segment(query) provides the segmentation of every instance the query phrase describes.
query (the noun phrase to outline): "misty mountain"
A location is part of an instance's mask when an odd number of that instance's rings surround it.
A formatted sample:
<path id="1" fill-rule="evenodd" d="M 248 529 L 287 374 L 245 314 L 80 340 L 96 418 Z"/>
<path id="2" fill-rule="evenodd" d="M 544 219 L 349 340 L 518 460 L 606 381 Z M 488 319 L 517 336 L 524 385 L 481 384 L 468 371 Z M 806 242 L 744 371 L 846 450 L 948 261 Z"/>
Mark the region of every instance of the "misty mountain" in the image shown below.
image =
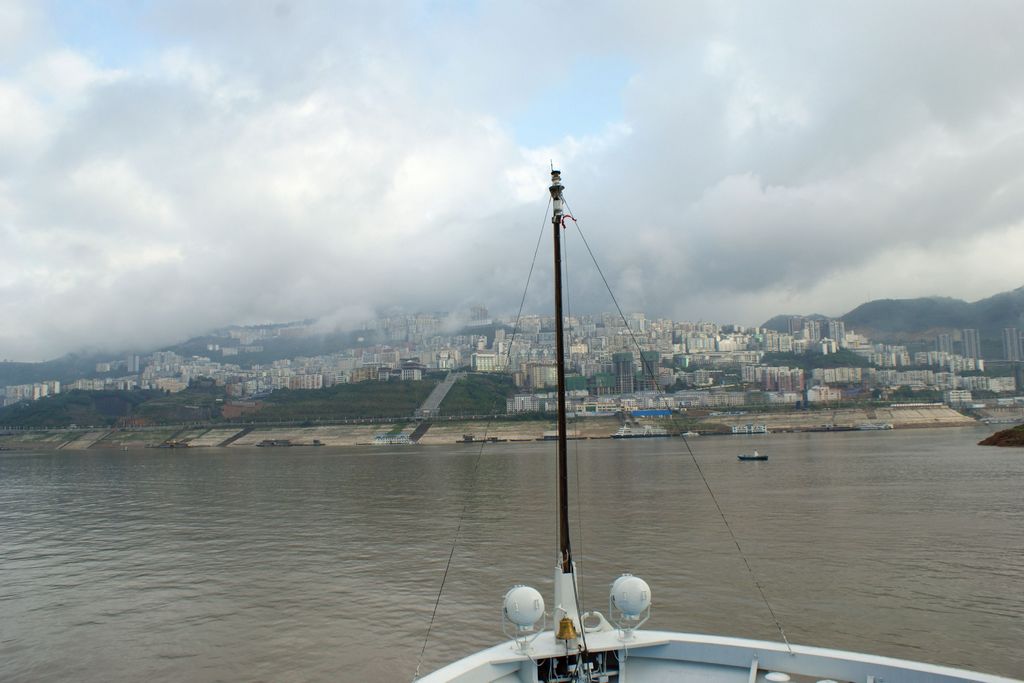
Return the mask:
<path id="1" fill-rule="evenodd" d="M 945 297 L 925 297 L 914 299 L 885 299 L 868 302 L 842 316 L 842 320 L 851 328 L 875 338 L 904 337 L 927 333 L 931 334 L 938 330 L 948 330 L 974 327 L 971 304 L 962 300 Z"/>
<path id="2" fill-rule="evenodd" d="M 829 317 L 815 313 L 810 315 L 786 314 L 776 315 L 761 325 L 761 327 L 783 333 L 789 333 L 789 319 L 796 317 L 800 317 L 808 319 L 825 320 Z"/>
<path id="3" fill-rule="evenodd" d="M 892 342 L 927 340 L 939 333 L 969 328 L 979 329 L 982 339 L 990 344 L 998 344 L 1004 327 L 1024 327 L 1024 286 L 970 303 L 949 297 L 926 297 L 910 299 L 883 299 L 866 302 L 840 317 L 852 329 L 874 340 Z M 332 353 L 352 346 L 379 343 L 401 344 L 371 330 L 339 331 L 294 337 L 284 336 L 260 340 L 263 351 L 230 357 L 230 361 L 245 366 L 281 359 Z M 67 383 L 83 377 L 94 377 L 96 362 L 123 359 L 124 353 L 90 353 L 66 355 L 43 363 L 0 361 L 0 386 L 30 383 L 55 379 Z M 221 331 L 162 348 L 186 356 L 196 355 L 217 357 L 216 352 L 208 351 L 207 344 L 234 345 Z M 486 327 L 466 328 L 453 333 L 485 335 L 491 344 L 498 326 L 510 332 L 506 326 L 492 325 Z M 790 315 L 776 315 L 762 324 L 764 328 L 787 332 Z M 828 319 L 816 313 L 802 317 L 814 319 Z M 148 355 L 147 351 L 137 350 L 140 355 Z"/>
<path id="4" fill-rule="evenodd" d="M 404 338 L 391 338 L 384 332 L 360 329 L 343 331 L 337 330 L 326 333 L 312 333 L 295 336 L 272 337 L 259 340 L 258 344 L 263 351 L 225 358 L 219 358 L 218 352 L 208 350 L 208 345 L 237 346 L 236 342 L 218 334 L 196 337 L 166 349 L 183 356 L 206 356 L 247 367 L 257 363 L 266 364 L 275 360 L 290 359 L 302 356 L 309 357 L 337 353 L 345 349 L 380 344 L 400 347 L 405 343 Z M 488 345 L 493 344 L 496 330 L 501 329 L 511 333 L 511 328 L 501 324 L 491 324 L 486 326 L 466 327 L 449 332 L 454 335 L 471 335 L 486 336 Z"/>
<path id="5" fill-rule="evenodd" d="M 288 359 L 304 356 L 308 357 L 336 353 L 342 349 L 354 347 L 361 338 L 366 345 L 380 341 L 378 333 L 371 331 L 360 330 L 358 331 L 339 331 L 321 334 L 273 337 L 259 340 L 258 344 L 263 350 L 258 352 L 224 358 L 216 351 L 209 351 L 208 344 L 214 344 L 224 347 L 238 346 L 237 342 L 218 335 L 196 337 L 175 345 L 164 348 L 185 357 L 202 356 L 247 367 L 255 363 L 269 363 L 275 360 Z"/>
<path id="6" fill-rule="evenodd" d="M 71 353 L 55 359 L 39 362 L 0 361 L 0 387 L 10 385 L 26 384 L 57 379 L 63 382 L 72 382 L 80 378 L 97 376 L 95 369 L 97 363 L 111 358 L 110 354 L 99 354 L 93 353 L 79 354 Z"/>
<path id="7" fill-rule="evenodd" d="M 863 304 L 841 317 L 848 327 L 878 339 L 913 339 L 933 335 L 937 333 L 967 328 L 978 329 L 982 339 L 998 340 L 1004 327 L 1024 327 L 1024 286 L 1014 290 L 1002 293 L 971 303 L 959 299 L 936 297 L 896 300 L 877 300 Z"/>
<path id="8" fill-rule="evenodd" d="M 316 332 L 294 336 L 269 337 L 258 341 L 261 351 L 222 358 L 219 351 L 211 351 L 208 346 L 237 347 L 239 342 L 228 337 L 226 330 L 218 330 L 206 335 L 195 337 L 173 345 L 134 352 L 144 358 L 158 350 L 171 351 L 185 357 L 202 356 L 247 367 L 257 363 L 266 364 L 277 360 L 330 354 L 359 346 L 371 346 L 377 344 L 401 346 L 404 341 L 391 339 L 387 334 L 372 330 L 336 330 L 325 333 Z M 118 376 L 128 374 L 122 369 L 116 369 L 108 373 L 96 373 L 96 363 L 121 360 L 127 352 L 105 353 L 90 352 L 78 354 L 68 354 L 59 358 L 40 362 L 0 361 L 0 386 L 26 384 L 57 379 L 66 384 L 85 377 Z M 511 334 L 511 327 L 498 323 L 484 326 L 464 327 L 450 332 L 455 335 L 471 335 L 486 336 L 488 345 L 492 345 L 498 328 Z M 264 325 L 260 327 L 287 327 L 299 324 L 311 324 L 314 320 L 305 320 L 300 323 L 283 323 Z"/>
<path id="9" fill-rule="evenodd" d="M 999 340 L 1004 327 L 1024 327 L 1024 286 L 970 303 L 963 300 L 946 297 L 926 297 L 910 299 L 883 299 L 867 302 L 840 316 L 849 328 L 878 341 L 909 341 L 928 338 L 940 333 L 969 328 L 978 329 L 982 340 Z M 764 327 L 781 331 L 788 331 L 788 315 L 776 316 L 764 323 Z M 805 317 L 821 318 L 817 314 Z"/>

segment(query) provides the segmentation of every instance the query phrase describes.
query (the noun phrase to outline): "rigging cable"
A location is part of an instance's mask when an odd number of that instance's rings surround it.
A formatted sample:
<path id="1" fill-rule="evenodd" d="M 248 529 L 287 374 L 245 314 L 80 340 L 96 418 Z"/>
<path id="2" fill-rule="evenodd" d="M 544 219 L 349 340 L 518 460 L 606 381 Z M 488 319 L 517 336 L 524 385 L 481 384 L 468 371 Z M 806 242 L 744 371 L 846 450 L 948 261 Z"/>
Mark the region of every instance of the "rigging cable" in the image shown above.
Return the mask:
<path id="1" fill-rule="evenodd" d="M 683 440 L 694 464 L 718 511 L 720 516 L 728 531 L 740 555 L 753 582 L 757 588 L 763 601 L 768 609 L 783 640 L 790 655 L 794 654 L 780 621 L 771 605 L 746 556 L 714 493 L 697 460 L 693 451 L 684 436 Z"/>
<path id="2" fill-rule="evenodd" d="M 412 681 L 419 679 L 424 656 L 440 602 L 458 542 L 469 503 L 468 499 L 464 504 L 459 517 L 457 527 L 452 540 L 450 551 L 448 556 L 423 643 Z M 549 198 L 542 223 L 540 232 L 527 278 L 506 356 L 505 368 L 508 368 L 511 352 L 519 326 L 522 312 L 546 225 L 548 210 L 552 204 Z M 474 480 L 481 464 L 483 451 L 493 418 L 493 413 L 485 424 L 484 437 L 480 445 L 471 475 Z"/>
<path id="3" fill-rule="evenodd" d="M 535 266 L 541 243 L 546 227 L 548 211 L 551 207 L 552 199 L 549 197 L 542 222 L 531 264 L 513 328 L 512 334 L 506 356 L 505 368 L 506 372 L 510 363 L 512 345 L 517 334 L 521 317 L 528 291 L 529 286 Z"/>
<path id="4" fill-rule="evenodd" d="M 643 356 L 642 349 L 626 319 L 622 310 L 587 240 L 576 218 L 572 216 L 572 211 L 567 200 L 564 200 L 567 208 L 569 211 L 569 216 L 573 221 L 584 245 L 594 264 L 597 271 L 603 282 L 630 337 L 640 356 L 642 366 L 651 375 L 655 385 L 657 387 L 656 377 L 652 368 L 649 367 L 649 362 Z"/>
<path id="5" fill-rule="evenodd" d="M 770 614 L 790 654 L 794 654 L 781 623 L 770 603 L 746 556 L 707 479 L 704 474 L 686 437 L 681 435 L 684 444 L 704 484 L 708 491 L 723 522 L 726 527 L 751 578 Z M 629 335 L 640 354 L 642 365 L 651 374 L 656 390 L 660 392 L 661 390 L 653 371 L 649 366 L 649 361 L 643 358 L 643 352 L 619 305 L 603 272 L 583 233 L 577 219 L 573 217 L 572 219 L 589 254 L 624 324 Z M 570 205 L 565 201 L 567 209 L 572 213 Z"/>

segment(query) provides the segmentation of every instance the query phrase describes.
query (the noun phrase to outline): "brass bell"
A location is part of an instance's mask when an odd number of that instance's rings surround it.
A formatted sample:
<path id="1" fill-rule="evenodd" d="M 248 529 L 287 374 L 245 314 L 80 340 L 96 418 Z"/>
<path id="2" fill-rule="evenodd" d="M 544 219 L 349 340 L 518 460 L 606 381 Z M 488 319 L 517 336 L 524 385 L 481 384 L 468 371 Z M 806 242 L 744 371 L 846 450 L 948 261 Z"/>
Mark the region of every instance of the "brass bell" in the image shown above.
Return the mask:
<path id="1" fill-rule="evenodd" d="M 564 617 L 560 620 L 556 638 L 555 639 L 569 641 L 577 639 L 578 635 L 574 623 L 572 619 L 568 617 Z"/>

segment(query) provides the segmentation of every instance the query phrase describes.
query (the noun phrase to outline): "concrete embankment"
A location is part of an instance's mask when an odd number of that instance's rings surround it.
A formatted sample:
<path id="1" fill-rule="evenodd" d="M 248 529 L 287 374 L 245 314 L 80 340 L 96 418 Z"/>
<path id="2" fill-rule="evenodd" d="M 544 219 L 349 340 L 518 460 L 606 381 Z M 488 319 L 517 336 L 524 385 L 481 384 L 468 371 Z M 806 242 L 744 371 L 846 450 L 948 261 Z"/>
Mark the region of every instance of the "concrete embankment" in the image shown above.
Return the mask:
<path id="1" fill-rule="evenodd" d="M 765 425 L 771 431 L 826 431 L 830 428 L 848 429 L 867 424 L 891 424 L 895 429 L 929 427 L 965 426 L 978 423 L 974 420 L 946 406 L 938 405 L 923 405 L 910 407 L 861 408 L 847 409 L 759 413 L 753 412 L 737 415 L 708 417 L 705 422 L 740 427 L 748 424 Z"/>
<path id="2" fill-rule="evenodd" d="M 82 430 L 18 431 L 0 435 L 0 447 L 45 450 L 71 450 L 155 447 L 171 442 L 192 448 L 253 447 L 267 441 L 296 445 L 351 446 L 371 444 L 377 434 L 417 434 L 419 444 L 438 445 L 494 440 L 511 442 L 539 440 L 554 434 L 555 419 L 526 421 L 516 420 L 470 421 L 435 419 L 425 431 L 414 420 L 398 420 L 392 423 L 354 424 L 307 427 L 257 426 L 166 428 L 127 430 Z M 709 416 L 688 422 L 693 429 L 707 433 L 749 424 L 766 426 L 769 431 L 826 431 L 830 427 L 839 430 L 856 428 L 864 424 L 891 424 L 895 429 L 964 426 L 978 423 L 944 405 L 776 412 Z M 620 427 L 619 418 L 597 417 L 569 421 L 569 438 L 591 439 L 608 438 Z M 672 432 L 681 431 L 677 419 L 640 420 L 639 424 L 665 427 Z"/>

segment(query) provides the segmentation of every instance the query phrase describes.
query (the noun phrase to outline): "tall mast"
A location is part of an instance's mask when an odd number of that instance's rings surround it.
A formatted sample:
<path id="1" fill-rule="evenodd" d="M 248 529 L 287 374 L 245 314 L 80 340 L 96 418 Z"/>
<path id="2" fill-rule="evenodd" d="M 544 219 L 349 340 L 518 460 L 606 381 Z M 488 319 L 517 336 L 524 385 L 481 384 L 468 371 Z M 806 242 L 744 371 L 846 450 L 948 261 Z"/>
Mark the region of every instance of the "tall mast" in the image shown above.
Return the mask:
<path id="1" fill-rule="evenodd" d="M 559 565 L 563 574 L 572 574 L 573 570 L 569 533 L 568 500 L 567 439 L 565 385 L 565 359 L 561 270 L 561 233 L 564 210 L 563 205 L 560 171 L 552 170 L 550 191 L 553 205 L 553 215 L 552 219 L 553 233 L 556 349 L 557 371 L 557 478 Z"/>

